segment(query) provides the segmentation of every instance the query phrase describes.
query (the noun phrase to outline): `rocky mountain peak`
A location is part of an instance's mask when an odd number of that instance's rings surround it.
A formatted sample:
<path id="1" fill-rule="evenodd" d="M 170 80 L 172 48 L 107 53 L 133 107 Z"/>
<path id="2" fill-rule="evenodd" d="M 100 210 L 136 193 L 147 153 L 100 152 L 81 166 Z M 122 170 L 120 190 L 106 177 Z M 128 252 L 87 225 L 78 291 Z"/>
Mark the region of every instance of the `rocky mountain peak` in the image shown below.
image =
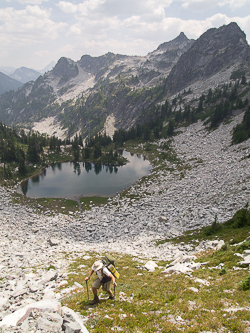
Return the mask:
<path id="1" fill-rule="evenodd" d="M 174 48 L 178 48 L 181 47 L 181 48 L 185 45 L 190 41 L 187 37 L 182 31 L 176 38 L 168 42 L 166 42 L 158 46 L 157 51 L 163 51 L 170 50 Z"/>
<path id="2" fill-rule="evenodd" d="M 202 49 L 207 52 L 215 51 L 218 53 L 220 53 L 222 49 L 226 47 L 227 51 L 233 48 L 233 49 L 237 46 L 248 46 L 245 33 L 242 31 L 236 23 L 233 22 L 228 25 L 224 25 L 218 29 L 214 28 L 210 29 L 200 36 L 197 40 L 193 46 L 193 48 L 197 50 Z"/>
<path id="3" fill-rule="evenodd" d="M 80 67 L 84 69 L 85 71 L 95 75 L 102 69 L 109 66 L 113 63 L 118 59 L 126 58 L 126 56 L 118 55 L 117 55 L 113 53 L 109 52 L 101 56 L 95 57 L 93 57 L 89 55 L 83 55 L 78 63 Z"/>
<path id="4" fill-rule="evenodd" d="M 245 33 L 239 28 L 237 24 L 233 22 L 228 25 L 225 25 L 217 29 L 215 28 L 210 29 L 198 38 L 187 51 L 180 58 L 178 62 L 171 71 L 166 81 L 166 87 L 170 93 L 174 93 L 183 89 L 197 80 L 203 80 L 219 72 L 224 68 L 232 65 L 240 61 L 244 63 L 250 63 L 250 48 L 247 42 Z"/>
<path id="5" fill-rule="evenodd" d="M 60 79 L 61 83 L 68 81 L 68 80 L 77 76 L 79 72 L 78 67 L 75 62 L 68 58 L 63 57 L 59 59 L 59 60 L 55 66 L 52 71 L 53 76 L 62 78 Z"/>

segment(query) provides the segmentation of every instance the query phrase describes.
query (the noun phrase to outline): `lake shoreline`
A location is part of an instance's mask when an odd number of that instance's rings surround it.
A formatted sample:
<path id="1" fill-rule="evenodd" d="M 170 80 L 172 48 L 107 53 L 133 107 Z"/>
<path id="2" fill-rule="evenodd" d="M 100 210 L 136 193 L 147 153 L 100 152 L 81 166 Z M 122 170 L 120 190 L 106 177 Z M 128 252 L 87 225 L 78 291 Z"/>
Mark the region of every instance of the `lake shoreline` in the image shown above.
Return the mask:
<path id="1" fill-rule="evenodd" d="M 89 162 L 57 162 L 42 168 L 38 173 L 20 182 L 16 187 L 16 193 L 32 199 L 47 198 L 51 198 L 60 199 L 65 198 L 79 202 L 83 197 L 111 197 L 126 190 L 142 177 L 149 174 L 152 169 L 151 162 L 139 155 L 133 154 L 124 150 L 123 153 L 127 163 L 119 166 Z M 54 180 L 54 175 L 60 171 L 64 172 L 64 176 L 59 176 L 58 181 Z M 50 177 L 50 183 L 45 185 L 46 177 Z M 78 176 L 78 180 L 73 179 L 73 173 Z M 40 195 L 38 189 L 39 185 L 41 188 Z M 65 174 L 65 166 L 68 170 Z M 67 184 L 68 177 L 70 179 Z M 124 168 L 128 170 L 126 172 Z M 42 187 L 40 186 L 42 181 Z"/>

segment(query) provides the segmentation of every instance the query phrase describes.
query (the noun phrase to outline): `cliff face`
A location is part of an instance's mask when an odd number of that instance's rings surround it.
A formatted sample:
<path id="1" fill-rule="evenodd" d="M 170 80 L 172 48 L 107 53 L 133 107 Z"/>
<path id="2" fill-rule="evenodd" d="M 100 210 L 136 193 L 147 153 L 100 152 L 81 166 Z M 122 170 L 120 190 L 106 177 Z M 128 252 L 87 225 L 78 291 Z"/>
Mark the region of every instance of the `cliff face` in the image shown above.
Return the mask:
<path id="1" fill-rule="evenodd" d="M 217 29 L 213 28 L 204 33 L 199 39 L 195 41 L 188 51 L 183 54 L 176 65 L 174 66 L 166 80 L 166 89 L 171 93 L 175 93 L 183 89 L 198 80 L 204 80 L 210 77 L 224 69 L 237 63 L 250 63 L 250 48 L 247 43 L 245 33 L 240 29 L 236 23 L 232 23 L 226 26 L 223 26 Z"/>
<path id="2" fill-rule="evenodd" d="M 41 76 L 34 82 L 29 82 L 19 89 L 0 96 L 0 120 L 8 125 L 22 124 L 24 126 L 32 126 L 33 122 L 38 122 L 45 118 L 54 116 L 58 125 L 68 129 L 70 136 L 79 131 L 84 135 L 101 130 L 108 115 L 114 114 L 117 128 L 128 128 L 139 122 L 149 119 L 150 113 L 156 104 L 164 102 L 168 98 L 195 83 L 203 82 L 210 78 L 209 84 L 211 88 L 218 84 L 218 75 L 227 69 L 227 80 L 233 70 L 244 67 L 246 71 L 250 71 L 250 49 L 243 31 L 234 23 L 215 29 L 210 29 L 195 41 L 188 39 L 183 32 L 172 41 L 161 44 L 156 50 L 143 57 L 122 55 L 110 53 L 97 57 L 83 55 L 79 61 L 75 62 L 70 59 L 63 57 L 59 60 L 54 69 Z M 220 74 L 220 84 L 225 79 Z M 217 81 L 213 78 L 217 74 Z"/>

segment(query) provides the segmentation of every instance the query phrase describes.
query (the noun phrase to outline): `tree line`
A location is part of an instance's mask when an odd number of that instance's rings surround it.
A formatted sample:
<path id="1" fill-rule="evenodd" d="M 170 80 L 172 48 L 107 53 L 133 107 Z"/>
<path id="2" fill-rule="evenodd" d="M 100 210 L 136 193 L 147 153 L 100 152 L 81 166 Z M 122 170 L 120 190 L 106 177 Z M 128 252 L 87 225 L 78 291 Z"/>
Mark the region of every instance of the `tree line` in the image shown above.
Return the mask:
<path id="1" fill-rule="evenodd" d="M 3 165 L 4 171 L 4 177 L 9 178 L 11 177 L 11 173 L 9 165 L 10 163 L 14 163 L 18 165 L 18 171 L 20 175 L 25 175 L 27 172 L 27 164 L 36 164 L 44 162 L 44 148 L 48 146 L 50 150 L 54 150 L 59 153 L 61 152 L 60 146 L 63 144 L 70 144 L 70 140 L 65 140 L 63 141 L 54 136 L 50 137 L 31 132 L 31 130 L 27 135 L 24 130 L 21 130 L 20 133 L 15 129 L 8 127 L 0 122 L 0 161 Z"/>
<path id="2" fill-rule="evenodd" d="M 248 108 L 245 113 L 243 118 L 242 123 L 239 124 L 235 126 L 233 130 L 232 143 L 235 144 L 242 142 L 250 138 L 250 106 L 248 106 Z"/>
<path id="3" fill-rule="evenodd" d="M 237 110 L 245 108 L 249 105 L 249 100 L 242 97 L 242 89 L 247 83 L 245 76 L 243 74 L 241 81 L 237 81 L 233 83 L 226 84 L 219 88 L 211 89 L 208 90 L 207 94 L 202 94 L 197 101 L 197 106 L 192 106 L 184 101 L 184 97 L 192 92 L 190 91 L 185 91 L 174 98 L 173 98 L 171 103 L 167 100 L 160 107 L 159 105 L 152 108 L 152 112 L 151 119 L 143 123 L 141 122 L 128 130 L 122 129 L 116 130 L 113 137 L 113 141 L 118 145 L 123 145 L 125 141 L 138 139 L 146 141 L 157 139 L 170 137 L 173 135 L 176 128 L 181 125 L 186 126 L 197 121 L 199 119 L 206 120 L 205 124 L 208 125 L 208 129 L 213 129 L 220 125 L 224 120 L 232 115 L 234 110 Z M 237 128 L 238 133 L 242 130 L 241 139 L 246 138 L 248 134 L 246 127 L 249 125 L 242 125 Z M 233 142 L 237 142 L 235 138 Z M 247 123 L 246 119 L 244 124 Z"/>

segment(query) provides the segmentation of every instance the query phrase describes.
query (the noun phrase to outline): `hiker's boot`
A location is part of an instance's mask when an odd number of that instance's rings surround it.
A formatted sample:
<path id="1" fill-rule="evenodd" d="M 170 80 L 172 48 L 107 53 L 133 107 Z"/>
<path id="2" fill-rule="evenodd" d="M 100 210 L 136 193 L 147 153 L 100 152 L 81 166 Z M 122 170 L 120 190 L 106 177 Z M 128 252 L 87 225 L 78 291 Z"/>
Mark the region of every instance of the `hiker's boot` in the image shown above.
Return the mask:
<path id="1" fill-rule="evenodd" d="M 94 296 L 94 299 L 89 302 L 90 305 L 93 305 L 99 303 L 99 299 L 98 296 Z"/>
<path id="2" fill-rule="evenodd" d="M 116 299 L 114 295 L 111 296 L 110 294 L 109 299 L 111 300 L 115 300 Z"/>

